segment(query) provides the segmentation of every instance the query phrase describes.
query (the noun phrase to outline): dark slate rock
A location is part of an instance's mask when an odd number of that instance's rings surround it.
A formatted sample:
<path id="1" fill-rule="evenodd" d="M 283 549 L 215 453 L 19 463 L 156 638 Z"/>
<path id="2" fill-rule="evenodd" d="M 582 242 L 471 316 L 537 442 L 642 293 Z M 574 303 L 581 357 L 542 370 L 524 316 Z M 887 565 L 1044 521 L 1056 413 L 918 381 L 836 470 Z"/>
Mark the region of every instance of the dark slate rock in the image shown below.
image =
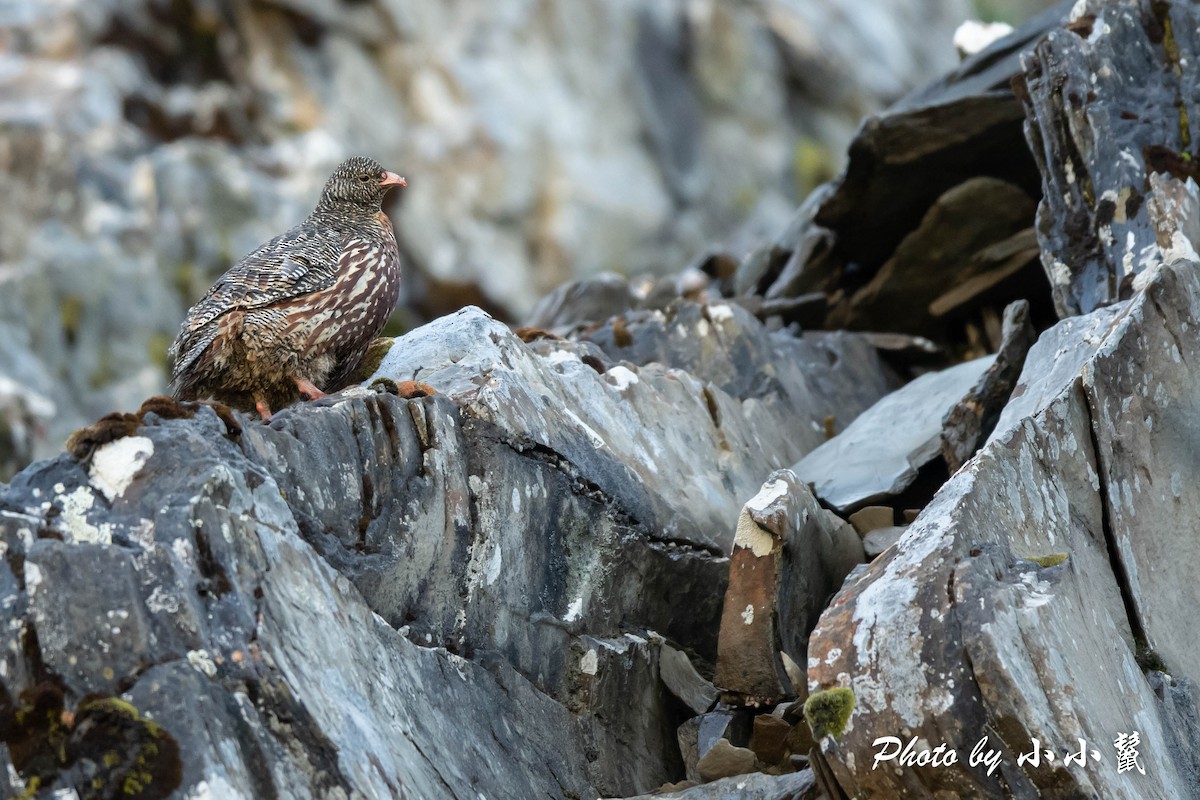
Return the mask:
<path id="1" fill-rule="evenodd" d="M 1184 238 L 1172 243 L 1172 231 L 1157 224 L 1154 197 L 1163 193 L 1147 176 L 1157 171 L 1183 180 L 1200 177 L 1196 164 L 1196 136 L 1189 121 L 1200 119 L 1200 99 L 1193 90 L 1200 78 L 1200 11 L 1190 4 L 1161 2 L 1150 6 L 1130 1 L 1077 4 L 1068 30 L 1051 31 L 1025 60 L 1021 88 L 1029 119 L 1026 132 L 1043 177 L 1044 197 L 1037 216 L 1044 263 L 1060 314 L 1079 314 L 1130 296 L 1139 286 L 1137 276 L 1177 255 L 1195 256 L 1185 228 L 1175 228 Z"/>
<path id="2" fill-rule="evenodd" d="M 82 470 L 66 457 L 33 466 L 0 494 L 0 525 L 8 548 L 6 572 L 18 567 L 17 624 L 26 631 L 21 668 L 5 674 L 5 688 L 13 698 L 61 675 L 69 711 L 85 691 L 119 695 L 156 720 L 179 747 L 188 789 L 223 797 L 365 795 L 472 796 L 482 780 L 499 796 L 596 795 L 592 782 L 620 789 L 621 780 L 591 773 L 579 719 L 500 661 L 485 668 L 440 650 L 417 648 L 370 611 L 359 594 L 300 537 L 297 524 L 272 476 L 242 455 L 217 417 L 204 409 L 196 418 L 154 423 L 98 449 Z M 42 784 L 51 790 L 75 768 L 69 764 Z M 178 714 L 184 697 L 190 713 Z"/>
<path id="3" fill-rule="evenodd" d="M 906 97 L 885 112 L 865 119 L 849 149 L 849 163 L 841 177 L 822 191 L 787 250 L 792 255 L 763 294 L 770 299 L 821 292 L 831 296 L 827 326 L 850 322 L 860 329 L 924 332 L 931 323 L 919 297 L 897 306 L 884 303 L 856 312 L 847 301 L 873 280 L 947 192 L 972 180 L 999 179 L 1024 198 L 1015 204 L 995 198 L 995 208 L 1015 215 L 1040 195 L 1040 175 L 1022 135 L 1024 111 L 1008 84 L 1021 70 L 1017 55 L 1049 30 L 1062 25 L 1072 4 L 1063 2 L 966 61 L 952 74 Z M 1040 285 L 1044 283 L 1035 264 L 1025 259 L 1014 277 L 989 296 L 971 302 L 960 313 L 964 314 L 986 302 L 1002 305 L 1025 296 L 1037 302 L 1035 315 L 1043 316 Z M 956 272 L 943 272 L 942 289 L 955 284 Z M 1004 240 L 1005 233 L 999 227 L 989 233 L 994 242 Z M 1025 214 L 1024 227 L 1033 223 L 1032 214 Z M 933 268 L 924 274 L 937 284 Z M 958 263 L 974 255 L 964 251 Z"/>
<path id="4" fill-rule="evenodd" d="M 864 336 L 843 332 L 805 332 L 800 338 L 787 332 L 769 332 L 746 308 L 734 303 L 699 304 L 680 301 L 664 311 L 638 311 L 619 316 L 581 335 L 581 340 L 598 345 L 611 361 L 623 361 L 642 366 L 655 363 L 682 370 L 739 398 L 754 398 L 756 406 L 772 412 L 781 428 L 802 439 L 809 450 L 826 439 L 826 418 L 833 417 L 833 429 L 838 432 L 885 394 L 902 384 Z M 800 426 L 796 425 L 797 411 L 803 416 Z M 769 370 L 757 367 L 763 363 L 771 364 Z"/>

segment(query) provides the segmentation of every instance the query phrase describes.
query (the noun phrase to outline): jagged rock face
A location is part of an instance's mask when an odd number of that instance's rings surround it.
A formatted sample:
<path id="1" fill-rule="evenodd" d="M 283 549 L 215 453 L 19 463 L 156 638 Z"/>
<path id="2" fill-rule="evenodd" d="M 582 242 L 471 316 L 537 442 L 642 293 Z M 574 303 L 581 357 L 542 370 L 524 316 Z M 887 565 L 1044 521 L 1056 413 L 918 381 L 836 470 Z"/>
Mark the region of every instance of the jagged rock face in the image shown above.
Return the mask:
<path id="1" fill-rule="evenodd" d="M 1192 6 L 1077 5 L 1069 31 L 1051 33 L 1027 60 L 1031 139 L 1044 170 L 1047 192 L 1039 212 L 1039 234 L 1061 312 L 1095 311 L 1062 320 L 1030 350 L 1013 394 L 986 446 L 949 481 L 892 548 L 845 584 L 809 640 L 809 689 L 849 686 L 856 697 L 853 714 L 843 735 L 820 742 L 836 782 L 850 795 L 923 798 L 949 794 L 974 797 L 1092 796 L 1181 798 L 1198 796 L 1200 761 L 1190 747 L 1200 722 L 1196 639 L 1189 615 L 1199 600 L 1194 575 L 1196 502 L 1186 483 L 1195 466 L 1198 383 L 1192 367 L 1200 353 L 1194 322 L 1200 311 L 1196 184 L 1189 176 L 1155 172 L 1154 154 L 1178 145 L 1173 126 L 1184 106 L 1162 103 L 1160 80 L 1173 87 L 1182 52 L 1190 52 L 1196 28 Z M 957 751 L 957 764 L 901 764 L 899 757 L 877 762 L 879 737 L 894 737 L 917 752 L 945 743 Z M 1122 770 L 1118 739 L 1139 734 L 1144 774 Z M 1120 193 L 1145 199 L 1144 209 L 1106 210 Z M 981 750 L 999 754 L 994 765 L 969 760 L 971 749 L 986 738 Z M 1079 753 L 1084 741 L 1083 763 L 1064 763 L 1064 756 Z M 1041 744 L 1042 758 L 1017 763 Z M 1154 122 L 1131 126 L 1129 114 Z"/>
<path id="2" fill-rule="evenodd" d="M 924 798 L 940 790 L 981 797 L 1022 797 L 1053 788 L 1118 797 L 1193 797 L 1197 762 L 1184 746 L 1188 721 L 1196 719 L 1195 638 L 1177 613 L 1196 602 L 1189 568 L 1191 503 L 1181 478 L 1194 456 L 1195 383 L 1186 368 L 1198 346 L 1186 320 L 1200 311 L 1195 262 L 1159 269 L 1150 286 L 1127 306 L 1064 322 L 1032 350 L 1016 393 L 1035 397 L 1004 417 L 985 450 L 948 483 L 895 547 L 848 584 L 823 617 L 810 645 L 810 688 L 847 684 L 857 697 L 851 725 L 840 739 L 822 742 L 842 786 L 853 792 Z M 911 730 L 930 745 L 953 742 L 963 763 L 951 768 L 873 768 L 874 739 Z M 1133 783 L 1116 772 L 1115 736 L 1135 730 L 1156 748 L 1155 769 Z M 1102 754 L 1082 768 L 1016 766 L 1034 738 L 1059 756 L 1076 751 L 1081 737 Z M 994 773 L 965 764 L 967 751 L 986 734 L 1005 759 Z M 1148 644 L 1171 672 L 1155 690 L 1135 658 Z M 1051 393 L 1044 377 L 1064 353 L 1079 353 Z"/>
<path id="3" fill-rule="evenodd" d="M 1171 211 L 1185 198 L 1147 177 L 1152 173 L 1196 180 L 1193 121 L 1200 118 L 1200 107 L 1191 89 L 1196 84 L 1200 45 L 1197 10 L 1185 3 L 1157 3 L 1148 9 L 1136 3 L 1078 3 L 1072 10 L 1068 30 L 1051 31 L 1026 57 L 1020 83 L 1028 116 L 1027 135 L 1043 176 L 1044 198 L 1038 210 L 1038 232 L 1043 260 L 1061 314 L 1079 314 L 1130 296 L 1146 282 L 1137 277 L 1156 265 L 1181 257 L 1196 257 L 1189 240 L 1197 239 L 1197 223 Z"/>
<path id="4" fill-rule="evenodd" d="M 711 672 L 740 494 L 812 446 L 818 417 L 843 388 L 828 357 L 759 383 L 716 370 L 708 380 L 655 362 L 615 364 L 595 343 L 543 340 L 528 345 L 478 309 L 467 309 L 393 342 L 377 374 L 395 381 L 416 375 L 442 393 L 416 401 L 364 389 L 280 412 L 270 423 L 158 403 L 108 442 L 97 426 L 86 447 L 24 470 L 0 495 L 0 528 L 7 558 L 0 587 L 15 622 L 6 632 L 2 686 L 18 709 L 56 698 L 54 708 L 74 714 L 83 695 L 120 696 L 139 715 L 122 723 L 132 737 L 149 718 L 178 746 L 179 762 L 154 763 L 186 792 L 206 785 L 221 796 L 370 796 L 473 797 L 480 784 L 499 797 L 624 795 L 651 790 L 684 774 L 675 728 L 694 712 L 675 699 L 680 656 Z M 679 308 L 678 319 L 705 352 L 759 353 L 759 370 L 775 358 L 775 338 L 743 310 Z M 44 786 L 67 786 L 86 761 L 59 763 L 10 746 L 9 756 L 23 777 L 39 774 Z M 855 395 L 867 406 L 888 389 L 882 376 Z M 660 655 L 666 651 L 672 677 L 660 679 Z M 840 347 L 860 348 L 859 337 L 840 335 Z M 802 396 L 817 407 L 804 413 L 791 404 Z M 783 406 L 792 407 L 791 425 L 779 424 Z"/>
<path id="5" fill-rule="evenodd" d="M 952 29 L 968 10 L 963 0 L 893 0 L 867 8 L 858 3 L 781 1 L 762 6 L 649 0 L 588 5 L 471 0 L 414 6 L 398 0 L 179 0 L 48 0 L 7 6 L 0 14 L 6 57 L 0 118 L 0 196 L 15 198 L 0 214 L 0 251 L 7 266 L 0 295 L 0 372 L 56 402 L 39 454 L 52 455 L 70 430 L 115 408 L 131 409 L 164 385 L 164 355 L 184 312 L 237 257 L 304 218 L 332 167 L 349 155 L 366 154 L 407 175 L 411 188 L 388 209 L 398 226 L 408 271 L 404 328 L 473 301 L 524 315 L 540 294 L 568 278 L 619 265 L 628 272 L 669 270 L 716 242 L 738 254 L 787 220 L 797 196 L 836 164 L 858 118 L 953 64 Z M 796 171 L 802 153 L 821 166 Z M 921 18 L 919 32 L 903 22 Z"/>

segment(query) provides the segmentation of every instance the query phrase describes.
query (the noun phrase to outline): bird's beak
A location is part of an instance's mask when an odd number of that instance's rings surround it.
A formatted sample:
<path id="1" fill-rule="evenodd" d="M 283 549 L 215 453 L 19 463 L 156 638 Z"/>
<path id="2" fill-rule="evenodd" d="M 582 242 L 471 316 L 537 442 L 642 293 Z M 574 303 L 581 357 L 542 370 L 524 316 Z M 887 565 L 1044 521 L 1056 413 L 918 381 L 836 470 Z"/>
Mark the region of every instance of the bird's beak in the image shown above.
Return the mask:
<path id="1" fill-rule="evenodd" d="M 380 186 L 394 186 L 406 187 L 407 185 L 405 178 L 400 176 L 395 173 L 388 171 L 384 171 L 383 176 L 379 183 Z"/>

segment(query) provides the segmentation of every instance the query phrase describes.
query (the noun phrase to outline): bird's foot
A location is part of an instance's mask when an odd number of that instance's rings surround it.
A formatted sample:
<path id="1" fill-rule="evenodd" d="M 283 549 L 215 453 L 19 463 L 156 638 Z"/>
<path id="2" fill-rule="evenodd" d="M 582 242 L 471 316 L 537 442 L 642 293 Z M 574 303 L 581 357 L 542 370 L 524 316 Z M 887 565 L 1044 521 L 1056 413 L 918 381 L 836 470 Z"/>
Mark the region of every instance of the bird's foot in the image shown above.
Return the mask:
<path id="1" fill-rule="evenodd" d="M 256 400 L 255 407 L 264 422 L 269 422 L 271 418 L 272 413 L 266 401 L 264 400 Z"/>
<path id="2" fill-rule="evenodd" d="M 300 393 L 305 396 L 310 400 L 315 400 L 323 398 L 328 395 L 306 379 L 297 377 L 294 380 Z"/>

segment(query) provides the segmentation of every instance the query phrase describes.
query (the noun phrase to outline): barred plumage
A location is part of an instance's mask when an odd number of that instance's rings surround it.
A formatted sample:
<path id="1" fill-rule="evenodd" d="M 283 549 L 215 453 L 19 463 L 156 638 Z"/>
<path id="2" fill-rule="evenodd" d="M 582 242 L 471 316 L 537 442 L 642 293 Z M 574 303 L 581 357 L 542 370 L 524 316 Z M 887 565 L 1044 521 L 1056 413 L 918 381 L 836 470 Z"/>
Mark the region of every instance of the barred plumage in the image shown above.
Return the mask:
<path id="1" fill-rule="evenodd" d="M 400 262 L 392 225 L 381 209 L 382 198 L 393 185 L 405 186 L 405 180 L 361 156 L 342 163 L 330 178 L 314 211 L 302 224 L 257 248 L 224 274 L 188 314 L 168 355 L 173 359 L 173 394 L 182 400 L 211 397 L 244 409 L 257 408 L 264 418 L 281 405 L 294 401 L 299 391 L 311 397 L 342 388 L 394 308 L 399 294 Z"/>

